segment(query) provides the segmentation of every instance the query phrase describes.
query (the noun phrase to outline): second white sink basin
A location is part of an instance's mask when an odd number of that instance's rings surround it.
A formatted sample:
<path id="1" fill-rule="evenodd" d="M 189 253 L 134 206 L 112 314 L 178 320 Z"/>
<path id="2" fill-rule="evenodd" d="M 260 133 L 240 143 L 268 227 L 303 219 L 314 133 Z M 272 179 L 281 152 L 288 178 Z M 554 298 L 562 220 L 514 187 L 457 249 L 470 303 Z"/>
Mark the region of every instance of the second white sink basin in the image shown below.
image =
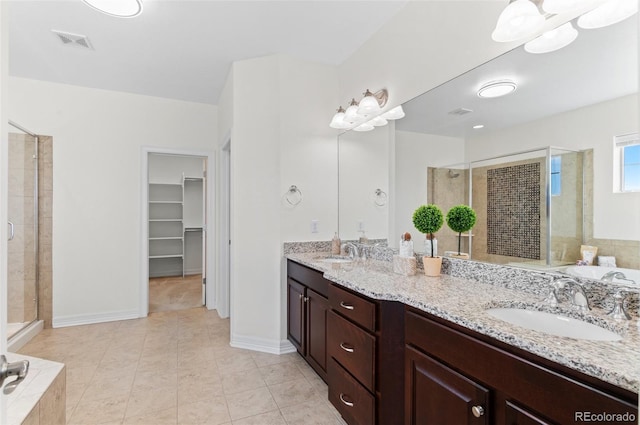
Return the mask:
<path id="1" fill-rule="evenodd" d="M 596 325 L 572 318 L 559 314 L 516 308 L 495 308 L 486 310 L 489 315 L 496 318 L 521 327 L 553 335 L 585 340 L 604 341 L 618 341 L 623 338 L 616 333 Z"/>

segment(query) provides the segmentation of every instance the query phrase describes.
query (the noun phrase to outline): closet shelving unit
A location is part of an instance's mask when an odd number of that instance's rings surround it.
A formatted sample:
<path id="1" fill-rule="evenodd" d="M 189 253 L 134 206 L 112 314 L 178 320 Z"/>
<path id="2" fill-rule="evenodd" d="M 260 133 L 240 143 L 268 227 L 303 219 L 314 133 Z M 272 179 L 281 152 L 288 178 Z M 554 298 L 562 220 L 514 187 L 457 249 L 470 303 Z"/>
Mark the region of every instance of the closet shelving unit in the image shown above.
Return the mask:
<path id="1" fill-rule="evenodd" d="M 188 248 L 192 247 L 194 243 L 202 244 L 203 220 L 203 177 L 187 177 L 183 173 L 181 183 L 149 182 L 149 277 L 172 276 L 184 276 L 189 272 L 202 272 L 201 255 L 187 255 Z M 198 234 L 198 240 L 190 239 Z"/>
<path id="2" fill-rule="evenodd" d="M 175 276 L 184 275 L 184 230 L 183 226 L 184 188 L 182 183 L 149 182 L 149 261 L 150 277 L 174 275 Z"/>

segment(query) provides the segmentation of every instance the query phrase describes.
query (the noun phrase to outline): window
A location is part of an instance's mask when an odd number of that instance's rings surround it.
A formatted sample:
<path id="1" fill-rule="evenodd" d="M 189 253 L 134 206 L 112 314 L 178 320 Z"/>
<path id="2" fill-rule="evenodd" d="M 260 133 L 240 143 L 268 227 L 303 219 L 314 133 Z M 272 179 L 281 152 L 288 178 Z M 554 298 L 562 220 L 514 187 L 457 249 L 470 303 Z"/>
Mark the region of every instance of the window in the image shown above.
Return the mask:
<path id="1" fill-rule="evenodd" d="M 618 161 L 619 179 L 618 191 L 623 192 L 640 192 L 640 139 L 638 133 L 628 135 L 618 136 L 615 139 L 616 156 Z"/>
<path id="2" fill-rule="evenodd" d="M 561 193 L 561 172 L 562 160 L 561 156 L 551 156 L 551 168 L 550 172 L 551 180 L 551 196 L 559 196 Z"/>

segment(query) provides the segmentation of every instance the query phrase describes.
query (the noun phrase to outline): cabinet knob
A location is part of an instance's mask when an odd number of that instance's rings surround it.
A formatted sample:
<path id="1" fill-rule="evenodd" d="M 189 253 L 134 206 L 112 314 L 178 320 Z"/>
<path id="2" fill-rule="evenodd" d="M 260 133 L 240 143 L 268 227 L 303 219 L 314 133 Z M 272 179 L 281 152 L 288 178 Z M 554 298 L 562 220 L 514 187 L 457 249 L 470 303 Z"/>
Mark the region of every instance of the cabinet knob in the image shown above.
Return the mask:
<path id="1" fill-rule="evenodd" d="M 485 411 L 483 407 L 481 406 L 473 406 L 471 410 L 472 410 L 473 415 L 477 418 L 479 418 L 484 415 Z"/>
<path id="2" fill-rule="evenodd" d="M 340 393 L 339 397 L 342 403 L 349 407 L 353 407 L 354 405 L 354 403 L 352 402 L 350 402 L 345 399 L 345 395 L 344 393 Z"/>
<path id="3" fill-rule="evenodd" d="M 345 304 L 342 300 L 340 303 L 340 307 L 341 307 L 348 310 L 354 310 L 354 306 L 349 304 Z"/>

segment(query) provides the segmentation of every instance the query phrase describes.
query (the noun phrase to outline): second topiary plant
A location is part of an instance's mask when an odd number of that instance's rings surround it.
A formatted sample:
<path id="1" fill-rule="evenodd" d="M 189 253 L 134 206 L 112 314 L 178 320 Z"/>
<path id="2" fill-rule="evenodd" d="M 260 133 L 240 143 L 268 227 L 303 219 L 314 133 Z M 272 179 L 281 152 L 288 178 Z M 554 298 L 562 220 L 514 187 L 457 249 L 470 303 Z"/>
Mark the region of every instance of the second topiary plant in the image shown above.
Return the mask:
<path id="1" fill-rule="evenodd" d="M 416 229 L 422 233 L 429 235 L 431 243 L 431 257 L 424 256 L 423 259 L 425 274 L 431 276 L 438 276 L 440 273 L 441 257 L 435 257 L 433 244 L 434 234 L 436 232 L 442 227 L 444 221 L 443 214 L 439 207 L 433 204 L 418 206 L 413 215 L 413 223 Z M 429 258 L 433 259 L 437 258 L 439 264 L 434 265 L 433 268 L 428 266 L 427 262 Z"/>
<path id="2" fill-rule="evenodd" d="M 458 256 L 461 256 L 461 234 L 470 230 L 475 225 L 477 217 L 475 211 L 470 207 L 466 205 L 458 205 L 453 207 L 447 212 L 446 219 L 447 224 L 450 229 L 458 233 Z"/>

